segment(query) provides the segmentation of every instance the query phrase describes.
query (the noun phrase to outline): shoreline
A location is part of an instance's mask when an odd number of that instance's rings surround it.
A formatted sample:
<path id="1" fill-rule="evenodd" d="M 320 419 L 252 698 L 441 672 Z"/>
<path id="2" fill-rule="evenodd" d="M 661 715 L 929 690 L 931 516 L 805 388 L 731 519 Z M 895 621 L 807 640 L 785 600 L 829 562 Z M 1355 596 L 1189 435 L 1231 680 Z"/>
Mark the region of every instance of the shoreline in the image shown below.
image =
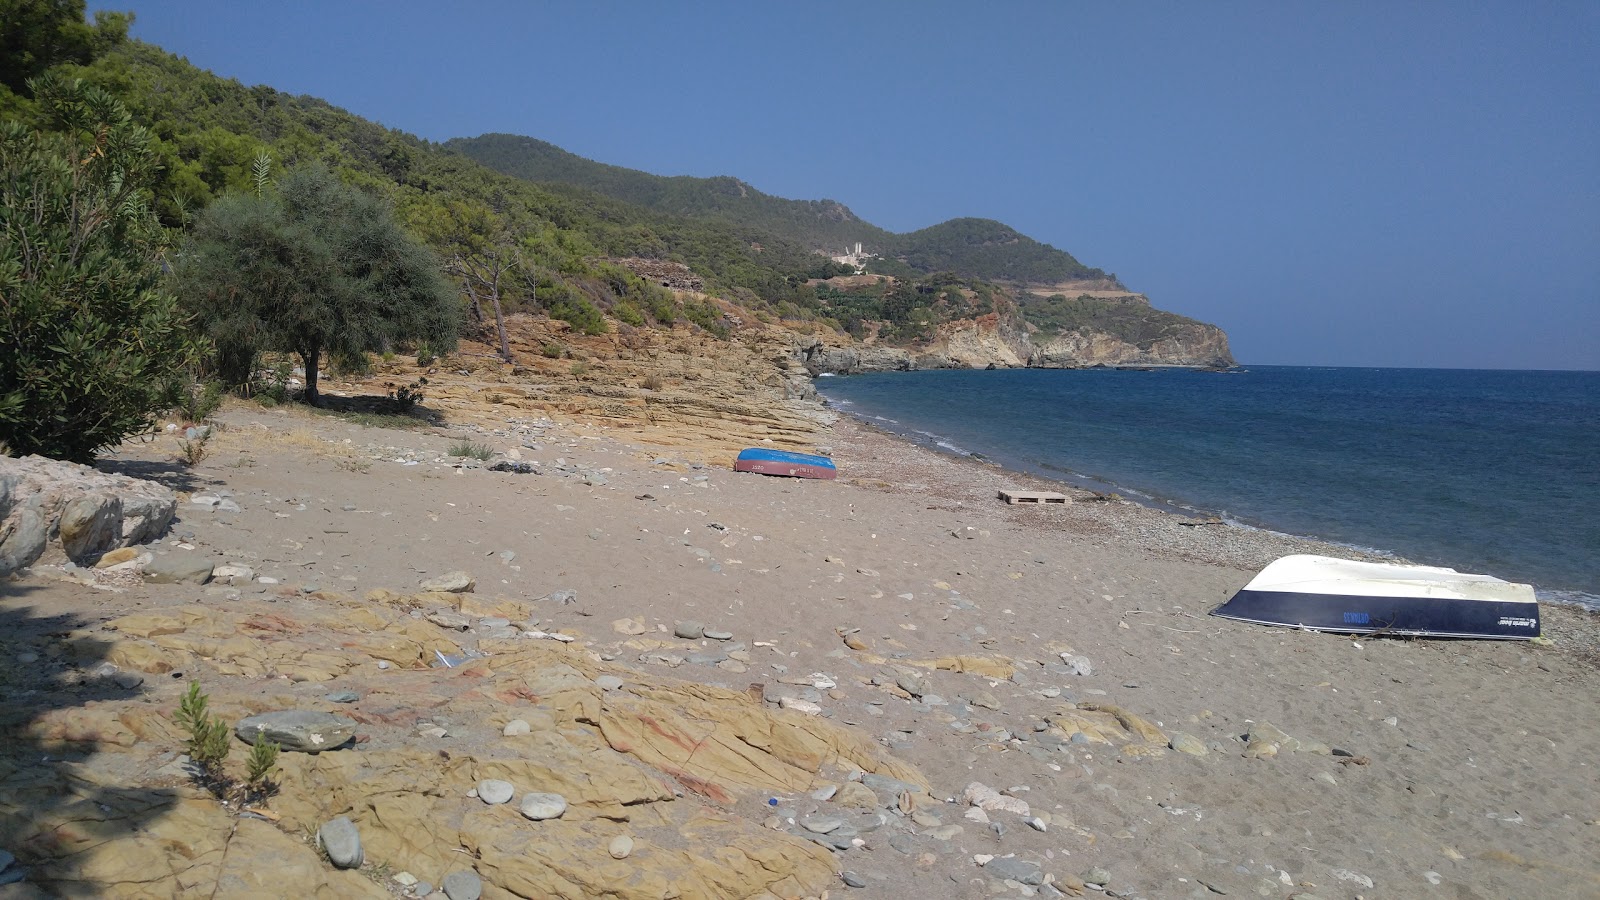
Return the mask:
<path id="1" fill-rule="evenodd" d="M 841 405 L 819 391 L 818 398 L 823 407 L 838 416 L 874 430 L 891 439 L 899 440 L 952 460 L 969 461 L 1010 473 L 1017 479 L 1030 479 L 1037 489 L 1055 490 L 1064 485 L 1079 492 L 1102 498 L 1107 495 L 1171 516 L 1194 519 L 1218 519 L 1225 527 L 1272 536 L 1300 545 L 1314 545 L 1323 549 L 1303 549 L 1294 551 L 1358 560 L 1448 567 L 1460 572 L 1471 571 L 1448 559 L 1431 562 L 1420 562 L 1394 550 L 1280 530 L 1266 524 L 1241 520 L 1231 515 L 1150 494 L 1139 488 L 1120 485 L 1064 469 L 1058 474 L 1021 466 L 1009 467 L 1004 463 L 979 452 L 945 443 L 942 436 L 901 425 L 909 431 L 903 431 L 872 421 L 872 417 L 852 410 L 853 403 L 846 401 Z M 1600 615 L 1600 593 L 1577 589 L 1549 588 L 1531 584 L 1542 605 L 1574 608 L 1589 614 Z"/>
<path id="2" fill-rule="evenodd" d="M 961 508 L 982 509 L 992 502 L 1000 511 L 1011 510 L 1044 520 L 1037 523 L 1076 537 L 1124 547 L 1130 543 L 1147 552 L 1180 560 L 1222 566 L 1252 574 L 1281 556 L 1304 553 L 1375 562 L 1410 562 L 1397 555 L 1223 520 L 1184 525 L 1187 515 L 1126 499 L 1107 500 L 1099 492 L 1037 474 L 1009 469 L 991 460 L 955 453 L 885 428 L 833 406 L 825 406 L 839 417 L 827 430 L 839 445 L 856 451 L 866 463 L 866 475 L 841 473 L 839 480 L 872 488 L 872 481 L 889 485 L 882 462 L 910 463 L 935 473 L 937 494 Z M 1540 594 L 1542 636 L 1600 669 L 1600 609 Z M 1059 491 L 1064 485 L 1072 502 L 1061 506 L 1007 506 L 994 498 L 1001 487 Z M 898 485 L 909 494 L 926 488 L 912 478 Z"/>

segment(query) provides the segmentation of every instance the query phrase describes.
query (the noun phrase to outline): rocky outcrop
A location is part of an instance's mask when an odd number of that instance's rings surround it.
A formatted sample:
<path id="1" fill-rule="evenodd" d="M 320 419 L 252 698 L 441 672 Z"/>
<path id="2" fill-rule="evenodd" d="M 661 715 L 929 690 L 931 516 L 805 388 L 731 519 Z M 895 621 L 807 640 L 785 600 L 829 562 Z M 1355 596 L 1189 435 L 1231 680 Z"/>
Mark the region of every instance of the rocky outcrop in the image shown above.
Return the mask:
<path id="1" fill-rule="evenodd" d="M 1195 323 L 1174 328 L 1169 335 L 1144 346 L 1136 345 L 1107 334 L 1081 331 L 1064 332 L 1042 340 L 1035 336 L 1026 365 L 1043 368 L 1071 368 L 1101 365 L 1108 366 L 1137 365 L 1213 367 L 1226 367 L 1234 364 L 1225 332 L 1213 325 Z"/>
<path id="2" fill-rule="evenodd" d="M 168 528 L 176 509 L 176 496 L 164 486 L 133 478 L 102 473 L 85 466 L 33 456 L 17 459 L 0 456 L 0 577 L 32 564 L 54 549 L 77 563 L 92 563 L 106 551 L 146 542 L 160 536 Z"/>
<path id="3" fill-rule="evenodd" d="M 1097 366 L 1163 366 L 1226 367 L 1234 364 L 1225 333 L 1215 326 L 1199 323 L 1171 327 L 1167 335 L 1146 345 L 1133 344 L 1109 334 L 1091 331 L 1067 331 L 1049 336 L 1031 333 L 993 314 L 973 319 L 957 320 L 943 324 L 926 346 L 906 350 L 873 343 L 847 343 L 848 337 L 811 337 L 797 341 L 796 356 L 810 373 L 854 374 L 879 371 L 900 371 L 936 368 L 1083 368 Z"/>
<path id="4" fill-rule="evenodd" d="M 490 654 L 457 669 L 429 667 L 436 651 L 459 653 L 459 633 L 413 618 L 408 611 L 452 600 L 466 610 L 528 616 L 527 602 L 445 594 L 402 595 L 376 590 L 363 599 L 332 592 L 314 592 L 293 619 L 252 607 L 179 606 L 114 619 L 105 658 L 116 668 L 146 674 L 205 671 L 213 708 L 224 717 L 299 707 L 301 718 L 341 719 L 305 708 L 319 702 L 289 686 L 343 678 L 367 697 L 332 739 L 279 757 L 269 823 L 244 819 L 232 850 L 227 849 L 232 816 L 174 769 L 157 771 L 184 734 L 172 717 L 175 686 L 156 703 L 100 704 L 46 711 L 24 726 L 0 727 L 8 746 L 45 747 L 71 761 L 0 783 L 0 846 L 25 847 L 35 865 L 33 879 L 62 896 L 186 896 L 220 886 L 228 896 L 267 896 L 263 872 L 282 873 L 271 896 L 341 897 L 386 896 L 343 871 L 321 867 L 313 845 L 297 840 L 342 817 L 358 833 L 361 854 L 435 884 L 474 869 L 490 897 L 799 897 L 820 895 L 839 870 L 832 848 L 797 831 L 765 827 L 751 816 L 767 796 L 793 796 L 856 779 L 900 786 L 922 805 L 934 804 L 926 777 L 861 730 L 778 708 L 756 694 L 650 674 L 604 660 L 581 639 L 573 645 L 523 638 L 478 641 Z M 89 786 L 154 770 L 150 783 L 108 791 L 99 803 L 49 801 Z M 416 721 L 449 709 L 448 751 L 416 743 Z M 489 780 L 511 785 L 523 805 L 491 803 L 479 791 Z M 539 793 L 558 799 L 559 815 L 530 816 L 524 799 Z M 84 629 L 70 638 L 97 646 L 105 632 Z M 273 712 L 239 724 L 241 735 L 256 736 L 252 722 L 284 715 Z M 96 763 L 77 763 L 74 751 L 97 751 Z M 606 849 L 627 838 L 626 861 Z M 860 811 L 821 801 L 843 817 Z M 873 806 L 901 802 L 887 791 Z"/>

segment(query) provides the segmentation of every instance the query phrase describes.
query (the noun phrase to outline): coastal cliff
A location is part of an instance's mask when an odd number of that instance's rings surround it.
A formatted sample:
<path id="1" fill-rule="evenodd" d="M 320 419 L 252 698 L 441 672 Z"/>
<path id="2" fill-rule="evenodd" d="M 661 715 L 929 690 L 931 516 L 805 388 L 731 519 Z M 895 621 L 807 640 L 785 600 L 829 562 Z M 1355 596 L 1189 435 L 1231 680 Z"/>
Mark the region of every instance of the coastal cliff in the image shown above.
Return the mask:
<path id="1" fill-rule="evenodd" d="M 810 372 L 844 374 L 938 368 L 1084 368 L 1098 366 L 1178 366 L 1221 369 L 1235 364 L 1225 332 L 1215 325 L 1190 321 L 1168 324 L 1160 334 L 1141 341 L 1088 327 L 1051 333 L 994 313 L 971 319 L 955 320 L 939 325 L 930 341 L 919 347 L 893 347 L 872 340 L 854 341 L 843 335 L 799 337 L 798 358 Z"/>

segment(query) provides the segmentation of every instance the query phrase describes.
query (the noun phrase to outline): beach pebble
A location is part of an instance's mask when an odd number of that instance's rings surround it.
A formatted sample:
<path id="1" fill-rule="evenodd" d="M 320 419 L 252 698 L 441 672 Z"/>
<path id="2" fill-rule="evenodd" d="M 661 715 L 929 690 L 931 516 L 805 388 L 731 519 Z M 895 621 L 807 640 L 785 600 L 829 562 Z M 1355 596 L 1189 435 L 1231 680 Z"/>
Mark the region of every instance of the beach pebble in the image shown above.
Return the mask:
<path id="1" fill-rule="evenodd" d="M 448 900 L 479 900 L 482 893 L 482 883 L 480 878 L 474 871 L 457 871 L 446 876 L 442 883 L 442 888 Z"/>
<path id="2" fill-rule="evenodd" d="M 698 640 L 704 636 L 704 626 L 698 622 L 686 621 L 679 621 L 674 628 L 674 635 L 679 638 L 690 640 Z"/>
<path id="3" fill-rule="evenodd" d="M 1203 742 L 1193 736 L 1183 732 L 1172 732 L 1169 738 L 1169 747 L 1178 752 L 1193 756 L 1204 756 L 1208 754 L 1208 749 Z"/>
<path id="4" fill-rule="evenodd" d="M 503 736 L 512 736 L 523 735 L 531 733 L 531 727 L 529 723 L 521 719 L 513 719 L 504 726 L 503 731 Z"/>
<path id="5" fill-rule="evenodd" d="M 568 803 L 564 797 L 558 794 L 542 792 L 531 792 L 524 795 L 520 805 L 521 814 L 534 821 L 541 821 L 560 817 L 565 811 Z"/>
<path id="6" fill-rule="evenodd" d="M 855 888 L 865 888 L 867 885 L 866 881 L 859 875 L 851 871 L 845 871 L 841 873 L 841 879 L 848 887 Z"/>
<path id="7" fill-rule="evenodd" d="M 357 827 L 348 817 L 340 816 L 324 824 L 317 832 L 317 842 L 334 866 L 345 869 L 358 868 L 365 859 Z"/>
<path id="8" fill-rule="evenodd" d="M 634 845 L 633 839 L 625 835 L 614 837 L 608 844 L 608 852 L 611 857 L 618 860 L 627 858 L 632 852 Z"/>
<path id="9" fill-rule="evenodd" d="M 832 816 L 807 816 L 799 819 L 799 825 L 809 831 L 819 834 L 826 834 L 837 830 L 844 824 L 842 819 Z"/>
<path id="10" fill-rule="evenodd" d="M 995 878 L 1015 881 L 1025 885 L 1035 886 L 1044 883 L 1044 873 L 1037 864 L 1012 857 L 999 857 L 991 860 L 983 867 L 986 873 Z"/>
<path id="11" fill-rule="evenodd" d="M 703 636 L 708 639 L 720 641 L 732 641 L 733 635 L 730 631 L 714 629 L 704 629 Z"/>
<path id="12" fill-rule="evenodd" d="M 488 805 L 499 805 L 509 802 L 514 795 L 514 786 L 510 783 L 502 780 L 492 779 L 486 779 L 478 782 L 476 789 L 478 798 Z"/>
<path id="13" fill-rule="evenodd" d="M 327 695 L 326 699 L 330 702 L 337 703 L 353 703 L 360 699 L 360 695 L 356 691 L 343 690 L 333 692 Z"/>

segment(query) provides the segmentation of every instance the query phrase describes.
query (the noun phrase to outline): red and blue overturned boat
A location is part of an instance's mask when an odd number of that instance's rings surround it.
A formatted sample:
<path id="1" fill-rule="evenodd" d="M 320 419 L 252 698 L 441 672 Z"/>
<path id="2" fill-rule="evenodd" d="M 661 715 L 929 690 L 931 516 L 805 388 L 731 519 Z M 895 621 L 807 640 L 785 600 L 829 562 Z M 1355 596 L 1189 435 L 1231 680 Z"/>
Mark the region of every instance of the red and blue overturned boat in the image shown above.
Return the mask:
<path id="1" fill-rule="evenodd" d="M 748 448 L 739 453 L 734 466 L 736 471 L 782 476 L 829 480 L 835 479 L 837 474 L 834 462 L 829 457 L 765 448 Z"/>

